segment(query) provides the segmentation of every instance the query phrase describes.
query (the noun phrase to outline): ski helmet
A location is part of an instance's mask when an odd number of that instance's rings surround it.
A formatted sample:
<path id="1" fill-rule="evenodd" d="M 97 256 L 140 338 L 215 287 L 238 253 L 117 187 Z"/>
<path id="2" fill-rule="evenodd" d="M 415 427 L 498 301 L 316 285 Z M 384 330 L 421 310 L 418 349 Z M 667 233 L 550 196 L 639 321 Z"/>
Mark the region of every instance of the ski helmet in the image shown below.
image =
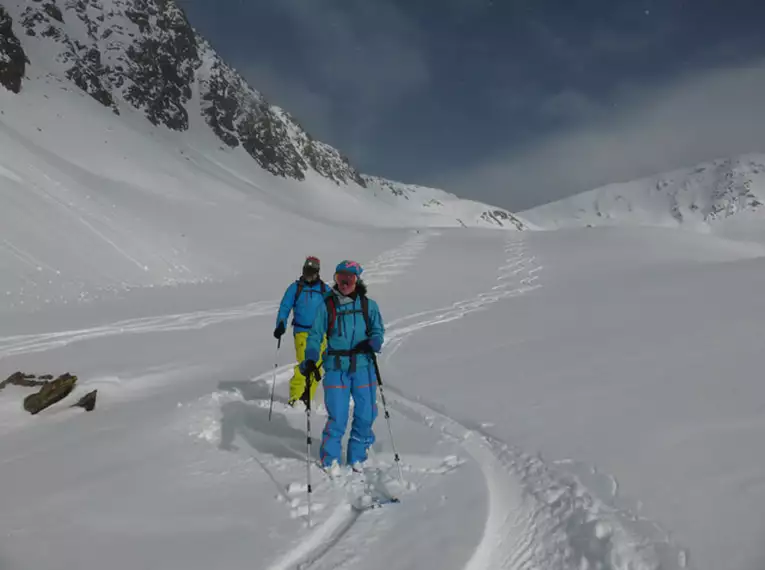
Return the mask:
<path id="1" fill-rule="evenodd" d="M 344 260 L 337 265 L 335 272 L 338 273 L 350 273 L 360 277 L 363 271 L 362 266 L 357 262 L 349 260 Z"/>
<path id="2" fill-rule="evenodd" d="M 318 275 L 320 271 L 320 261 L 317 257 L 313 256 L 306 257 L 303 267 L 303 275 L 307 277 L 314 277 Z"/>

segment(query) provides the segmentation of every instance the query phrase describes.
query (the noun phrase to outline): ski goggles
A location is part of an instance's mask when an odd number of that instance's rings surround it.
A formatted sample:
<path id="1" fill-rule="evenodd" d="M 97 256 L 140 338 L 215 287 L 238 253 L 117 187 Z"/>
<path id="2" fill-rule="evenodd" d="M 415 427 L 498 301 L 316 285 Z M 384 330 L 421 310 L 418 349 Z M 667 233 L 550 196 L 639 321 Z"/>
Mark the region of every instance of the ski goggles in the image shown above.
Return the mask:
<path id="1" fill-rule="evenodd" d="M 335 274 L 335 281 L 340 288 L 353 288 L 356 284 L 357 280 L 357 276 L 355 274 L 347 272 L 339 272 Z"/>

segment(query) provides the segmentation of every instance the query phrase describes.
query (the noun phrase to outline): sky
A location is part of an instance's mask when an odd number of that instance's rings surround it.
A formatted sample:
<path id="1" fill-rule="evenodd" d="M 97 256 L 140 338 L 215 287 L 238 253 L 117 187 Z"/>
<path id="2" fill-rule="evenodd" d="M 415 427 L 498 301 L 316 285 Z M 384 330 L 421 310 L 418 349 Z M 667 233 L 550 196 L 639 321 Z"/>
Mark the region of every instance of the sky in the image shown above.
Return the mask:
<path id="1" fill-rule="evenodd" d="M 463 196 L 518 211 L 609 183 L 630 180 L 718 158 L 749 152 L 765 152 L 765 33 L 765 3 L 758 0 L 337 0 L 181 0 L 193 25 L 251 84 L 275 104 L 287 109 L 310 134 L 337 147 L 363 172 L 402 181 L 440 187 Z"/>

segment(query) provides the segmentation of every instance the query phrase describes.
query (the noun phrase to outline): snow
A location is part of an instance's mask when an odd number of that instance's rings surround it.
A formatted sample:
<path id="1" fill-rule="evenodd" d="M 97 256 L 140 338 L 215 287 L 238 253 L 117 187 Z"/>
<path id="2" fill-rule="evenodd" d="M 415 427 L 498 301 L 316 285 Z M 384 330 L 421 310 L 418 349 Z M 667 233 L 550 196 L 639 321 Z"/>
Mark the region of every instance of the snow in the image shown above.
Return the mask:
<path id="1" fill-rule="evenodd" d="M 704 232 L 716 231 L 732 217 L 739 218 L 743 215 L 756 218 L 760 227 L 765 219 L 765 155 L 753 153 L 747 155 L 717 160 L 639 180 L 613 184 L 585 192 L 528 210 L 519 214 L 523 219 L 536 226 L 548 229 L 577 227 L 620 226 L 630 225 L 681 228 Z"/>
<path id="2" fill-rule="evenodd" d="M 592 195 L 523 213 L 520 219 L 551 231 L 491 231 L 474 220 L 487 207 L 441 194 L 445 211 L 431 214 L 395 198 L 388 187 L 339 186 L 316 175 L 301 183 L 266 175 L 242 150 L 222 150 L 216 138 L 198 123 L 183 135 L 150 127 L 142 116 L 125 108 L 120 118 L 56 79 L 32 72 L 21 98 L 0 90 L 0 225 L 0 379 L 16 371 L 78 375 L 78 387 L 65 401 L 31 417 L 20 405 L 29 390 L 10 385 L 0 393 L 0 569 L 121 568 L 398 569 L 749 569 L 761 567 L 765 468 L 760 451 L 765 432 L 761 354 L 765 308 L 765 226 L 758 208 L 736 210 L 734 215 L 676 223 L 665 197 L 641 203 L 648 217 L 632 218 L 608 201 L 575 219 L 571 204 L 591 203 Z M 341 258 L 357 258 L 386 322 L 386 343 L 380 361 L 391 424 L 380 413 L 370 471 L 332 481 L 313 464 L 310 523 L 306 474 L 306 415 L 285 405 L 293 358 L 290 338 L 277 353 L 272 333 L 277 303 L 308 253 L 321 257 L 326 279 Z M 734 199 L 697 180 L 691 192 L 709 208 Z M 365 479 L 373 493 L 394 492 L 402 502 L 364 511 Z M 312 418 L 313 454 L 326 416 L 320 388 Z M 67 404 L 97 388 L 98 406 L 90 414 Z M 403 185 L 411 199 L 428 200 L 441 191 Z M 757 160 L 749 156 L 733 166 L 739 175 Z M 393 454 L 393 441 L 401 457 L 402 483 Z M 608 227 L 580 228 L 605 217 Z M 277 397 L 269 420 L 271 386 Z"/>
<path id="3" fill-rule="evenodd" d="M 9 567 L 89 567 L 108 557 L 113 568 L 145 566 L 297 568 L 407 568 L 423 566 L 455 568 L 659 568 L 749 568 L 757 562 L 763 475 L 756 447 L 765 430 L 756 371 L 760 328 L 757 293 L 764 263 L 746 245 L 672 230 L 612 229 L 508 233 L 450 230 L 407 232 L 366 262 L 372 294 L 380 303 L 388 324 L 388 344 L 381 360 L 394 437 L 403 461 L 405 488 L 398 487 L 384 417 L 378 419 L 375 457 L 389 485 L 401 491 L 402 503 L 362 513 L 352 510 L 345 488 L 336 489 L 314 466 L 312 527 L 306 527 L 305 415 L 284 405 L 291 364 L 286 345 L 277 358 L 275 416 L 268 422 L 268 398 L 273 375 L 272 303 L 202 310 L 59 332 L 58 337 L 3 338 L 3 364 L 9 370 L 77 368 L 86 390 L 99 387 L 101 402 L 93 414 L 52 409 L 34 418 L 18 413 L 0 441 L 4 469 L 15 491 L 2 497 L 3 554 Z M 455 255 L 462 261 L 433 288 L 432 276 Z M 211 302 L 196 290 L 178 286 L 175 295 Z M 326 416 L 320 404 L 313 417 L 316 436 Z M 738 291 L 735 303 L 718 302 L 727 289 Z M 730 283 L 752 283 L 749 296 Z M 11 393 L 2 395 L 4 411 L 12 409 Z M 110 310 L 131 300 L 100 302 Z"/>

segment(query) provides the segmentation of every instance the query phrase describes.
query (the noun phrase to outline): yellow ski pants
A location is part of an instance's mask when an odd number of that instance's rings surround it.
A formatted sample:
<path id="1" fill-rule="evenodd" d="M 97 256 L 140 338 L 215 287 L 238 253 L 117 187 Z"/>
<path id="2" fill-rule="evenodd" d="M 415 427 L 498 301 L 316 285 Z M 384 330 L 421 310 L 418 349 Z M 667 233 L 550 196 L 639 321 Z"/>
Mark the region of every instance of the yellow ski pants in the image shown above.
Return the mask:
<path id="1" fill-rule="evenodd" d="M 305 354 L 308 332 L 299 332 L 294 334 L 294 338 L 296 358 L 298 365 L 295 366 L 293 376 L 290 381 L 290 391 L 289 400 L 292 402 L 300 399 L 303 395 L 305 391 L 306 379 L 299 369 L 299 365 L 305 358 Z M 315 380 L 311 384 L 310 397 L 313 402 L 315 392 L 318 384 Z M 316 363 L 322 378 L 325 372 L 322 367 L 324 361 L 320 360 Z M 320 346 L 320 354 L 323 354 L 326 347 L 326 336 Z"/>

